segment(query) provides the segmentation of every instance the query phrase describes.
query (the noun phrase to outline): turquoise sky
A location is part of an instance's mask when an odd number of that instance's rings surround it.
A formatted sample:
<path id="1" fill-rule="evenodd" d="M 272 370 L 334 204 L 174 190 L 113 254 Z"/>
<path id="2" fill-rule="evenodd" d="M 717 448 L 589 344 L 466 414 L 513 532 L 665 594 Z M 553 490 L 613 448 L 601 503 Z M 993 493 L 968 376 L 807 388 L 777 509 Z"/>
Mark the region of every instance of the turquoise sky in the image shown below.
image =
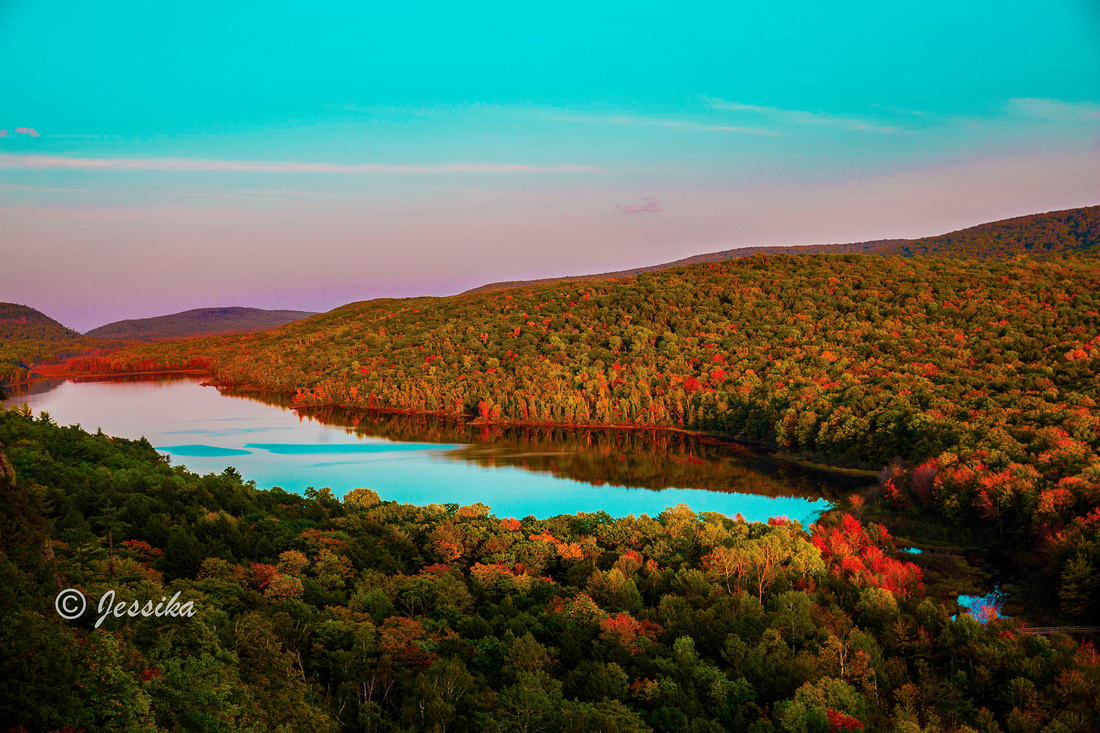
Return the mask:
<path id="1" fill-rule="evenodd" d="M 1100 203 L 1100 3 L 1090 0 L 1023 2 L 637 3 L 328 3 L 37 3 L 0 1 L 0 300 L 27 303 L 82 331 L 118 318 L 148 316 L 216 304 L 325 310 L 348 301 L 380 296 L 452 293 L 489 281 L 619 269 L 739 246 L 828 242 L 933 234 L 1007 216 Z"/>

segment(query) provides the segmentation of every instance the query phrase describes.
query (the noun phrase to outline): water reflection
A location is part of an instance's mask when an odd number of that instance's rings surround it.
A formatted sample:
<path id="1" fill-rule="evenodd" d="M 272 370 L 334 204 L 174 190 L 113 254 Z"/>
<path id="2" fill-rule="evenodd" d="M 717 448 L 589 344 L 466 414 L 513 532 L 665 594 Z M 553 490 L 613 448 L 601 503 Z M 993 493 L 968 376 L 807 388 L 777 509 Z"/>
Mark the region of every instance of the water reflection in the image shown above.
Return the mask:
<path id="1" fill-rule="evenodd" d="M 291 410 L 285 397 L 201 386 L 194 377 L 158 378 L 142 375 L 123 379 L 37 383 L 10 401 L 28 403 L 34 411 L 47 410 L 58 424 L 77 423 L 127 437 L 144 436 L 178 463 L 200 472 L 222 470 L 228 462 L 262 487 L 277 485 L 296 492 L 311 486 L 330 486 L 338 495 L 359 485 L 374 488 L 385 497 L 414 503 L 485 502 L 498 514 L 522 516 L 604 510 L 614 515 L 654 513 L 682 501 L 697 511 L 717 511 L 758 521 L 780 514 L 806 522 L 827 506 L 826 499 L 849 493 L 865 479 L 806 470 L 728 442 L 661 430 L 597 430 L 547 427 L 491 428 L 443 418 L 327 409 Z"/>
<path id="2" fill-rule="evenodd" d="M 296 408 L 296 412 L 325 424 L 343 427 L 349 434 L 406 442 L 447 444 L 454 447 L 442 455 L 449 460 L 470 462 L 485 467 L 514 467 L 533 472 L 543 472 L 597 486 L 608 485 L 653 489 L 684 488 L 779 497 L 836 498 L 868 484 L 866 478 L 802 467 L 733 442 L 671 430 L 645 429 L 598 429 L 540 426 L 487 426 L 436 416 L 348 410 L 340 408 Z M 292 406 L 287 397 L 232 388 L 220 388 L 223 395 L 258 401 L 288 409 Z"/>

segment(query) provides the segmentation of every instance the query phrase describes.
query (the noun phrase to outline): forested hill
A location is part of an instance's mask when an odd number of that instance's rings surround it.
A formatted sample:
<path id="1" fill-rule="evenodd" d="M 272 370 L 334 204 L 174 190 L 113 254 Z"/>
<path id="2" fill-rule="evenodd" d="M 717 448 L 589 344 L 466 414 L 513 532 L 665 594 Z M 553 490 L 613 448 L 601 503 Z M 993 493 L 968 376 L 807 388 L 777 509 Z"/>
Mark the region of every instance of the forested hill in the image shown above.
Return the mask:
<path id="1" fill-rule="evenodd" d="M 65 327 L 60 323 L 37 310 L 25 305 L 10 303 L 0 303 L 0 341 L 10 341 L 38 339 L 59 342 L 81 340 L 81 334 Z"/>
<path id="2" fill-rule="evenodd" d="M 938 236 L 903 242 L 888 243 L 876 248 L 874 253 L 886 255 L 895 254 L 910 256 L 942 256 L 981 259 L 1008 259 L 1019 255 L 1023 255 L 1046 259 L 1077 255 L 1095 255 L 1100 253 L 1100 206 L 1080 208 L 1019 217 L 986 224 Z"/>
<path id="3" fill-rule="evenodd" d="M 269 310 L 241 307 L 195 309 L 165 316 L 117 321 L 88 331 L 86 335 L 99 338 L 144 340 L 148 341 L 232 333 L 240 333 L 266 330 L 315 315 L 311 312 L 288 310 Z"/>
<path id="4" fill-rule="evenodd" d="M 644 273 L 656 272 L 691 265 L 718 262 L 761 254 L 799 254 L 844 253 L 869 254 L 876 253 L 879 248 L 895 244 L 907 243 L 911 240 L 897 239 L 899 240 L 880 240 L 847 244 L 803 245 L 795 246 L 747 247 L 697 255 L 666 263 L 618 271 L 586 275 L 556 277 L 525 281 L 506 281 L 487 284 L 462 293 L 469 294 L 513 288 L 518 288 L 572 281 L 584 281 L 628 278 Z"/>
<path id="5" fill-rule="evenodd" d="M 777 254 L 853 253 L 910 256 L 918 255 L 981 259 L 1009 259 L 1020 254 L 1040 259 L 1060 258 L 1073 255 L 1096 255 L 1100 250 L 1100 205 L 1017 217 L 985 224 L 941 235 L 916 239 L 888 239 L 855 243 L 741 248 L 697 255 L 667 263 L 633 269 L 589 275 L 491 283 L 468 291 L 472 293 L 574 280 L 592 280 L 630 277 L 645 272 L 653 272 L 687 265 L 721 261 L 761 254 Z"/>
<path id="6" fill-rule="evenodd" d="M 847 254 L 763 255 L 642 274 L 625 281 L 574 282 L 443 298 L 385 299 L 351 304 L 304 321 L 261 333 L 145 345 L 75 366 L 97 371 L 207 365 L 221 380 L 289 394 L 296 405 L 431 411 L 499 422 L 682 427 L 715 431 L 824 460 L 880 468 L 897 460 L 888 497 L 935 512 L 937 521 L 989 532 L 989 542 L 1016 541 L 1020 547 L 1044 545 L 1056 573 L 1075 555 L 1084 578 L 1100 565 L 1100 263 L 1094 259 L 988 261 Z M 1100 609 L 1100 583 L 1085 606 Z"/>
<path id="7" fill-rule="evenodd" d="M 29 306 L 11 303 L 0 303 L 0 384 L 25 378 L 34 366 L 59 361 L 67 357 L 91 352 L 108 347 L 118 348 L 118 342 L 107 343 L 84 336 Z"/>

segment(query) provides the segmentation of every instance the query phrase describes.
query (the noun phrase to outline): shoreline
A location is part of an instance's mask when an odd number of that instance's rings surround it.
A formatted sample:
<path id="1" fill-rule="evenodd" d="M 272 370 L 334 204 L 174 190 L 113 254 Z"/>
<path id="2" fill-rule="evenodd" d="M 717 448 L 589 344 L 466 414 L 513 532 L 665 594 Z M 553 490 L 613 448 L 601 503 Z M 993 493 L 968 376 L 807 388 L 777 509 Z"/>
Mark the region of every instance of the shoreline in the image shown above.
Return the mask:
<path id="1" fill-rule="evenodd" d="M 418 417 L 432 417 L 457 421 L 469 427 L 502 428 L 550 428 L 678 433 L 715 444 L 731 445 L 757 451 L 770 458 L 802 469 L 870 479 L 878 476 L 879 470 L 826 463 L 782 451 L 781 447 L 754 441 L 739 439 L 717 432 L 669 426 L 604 423 L 575 423 L 503 420 L 488 420 L 479 416 L 471 419 L 460 413 L 387 407 L 365 407 L 334 403 L 324 404 L 294 405 L 292 400 L 288 408 L 307 413 L 311 410 L 336 409 Z M 19 382 L 6 383 L 3 387 L 28 386 L 41 381 L 64 380 L 122 379 L 133 376 L 190 376 L 207 379 L 201 384 L 221 389 L 291 398 L 293 393 L 276 390 L 249 383 L 237 383 L 217 378 L 213 371 L 198 369 L 159 369 L 121 372 L 90 371 L 84 372 L 62 370 L 65 364 L 61 364 L 52 369 L 36 371 L 33 376 Z"/>
<path id="2" fill-rule="evenodd" d="M 759 453 L 759 457 L 777 462 L 800 470 L 817 472 L 838 477 L 867 479 L 867 486 L 859 492 L 871 488 L 871 481 L 878 476 L 878 471 L 834 465 L 784 452 L 777 447 L 750 441 L 742 441 L 716 432 L 693 430 L 672 426 L 659 426 L 508 421 L 502 420 L 492 421 L 480 417 L 468 418 L 464 415 L 444 412 L 381 407 L 367 408 L 332 403 L 321 405 L 293 405 L 290 400 L 294 393 L 269 389 L 250 383 L 236 383 L 216 378 L 209 370 L 166 369 L 129 372 L 62 372 L 53 370 L 48 374 L 37 373 L 33 379 L 25 380 L 23 384 L 52 380 L 123 380 L 128 377 L 177 376 L 203 379 L 202 385 L 236 392 L 236 396 L 261 395 L 279 398 L 287 403 L 286 408 L 308 417 L 319 418 L 315 413 L 330 409 L 366 414 L 371 413 L 411 417 L 428 417 L 452 421 L 464 427 L 515 429 L 529 428 L 616 431 L 645 431 L 684 435 L 715 445 L 725 445 Z M 869 511 L 874 520 L 887 524 L 893 536 L 901 535 L 916 546 L 924 546 L 935 554 L 944 554 L 957 557 L 964 561 L 966 569 L 938 590 L 946 598 L 964 590 L 974 595 L 986 591 L 987 574 L 982 567 L 988 555 L 988 549 L 967 540 L 945 546 L 922 535 L 920 523 L 901 521 L 889 511 Z M 839 495 L 832 499 L 822 496 L 832 505 L 820 512 L 820 518 L 836 512 L 845 513 L 849 511 L 844 500 Z M 1010 588 L 1018 582 L 1013 573 L 1002 568 Z"/>
<path id="3" fill-rule="evenodd" d="M 130 376 L 140 376 L 159 375 L 163 376 L 178 375 L 186 375 L 201 376 L 208 375 L 209 371 L 192 369 L 150 370 L 123 372 L 104 372 L 100 371 L 86 372 L 78 372 L 53 369 L 65 365 L 49 365 L 48 367 L 36 368 L 30 377 L 14 381 L 0 383 L 0 388 L 7 388 L 23 386 L 30 386 L 38 382 L 53 380 L 104 379 L 124 378 Z"/>
<path id="4" fill-rule="evenodd" d="M 487 420 L 481 417 L 467 418 L 464 414 L 438 411 L 383 407 L 363 407 L 333 403 L 317 405 L 294 406 L 292 402 L 290 409 L 307 411 L 311 410 L 338 409 L 396 415 L 434 417 L 456 421 L 471 427 L 502 428 L 552 428 L 611 431 L 647 431 L 682 434 L 713 444 L 731 445 L 755 451 L 777 461 L 807 470 L 837 474 L 849 477 L 877 478 L 881 469 L 862 468 L 825 463 L 782 451 L 779 447 L 755 441 L 739 439 L 715 431 L 695 430 L 674 426 L 604 423 L 579 423 L 502 420 Z M 291 397 L 292 393 L 264 388 L 254 384 L 241 384 L 215 379 L 203 385 L 268 395 Z"/>

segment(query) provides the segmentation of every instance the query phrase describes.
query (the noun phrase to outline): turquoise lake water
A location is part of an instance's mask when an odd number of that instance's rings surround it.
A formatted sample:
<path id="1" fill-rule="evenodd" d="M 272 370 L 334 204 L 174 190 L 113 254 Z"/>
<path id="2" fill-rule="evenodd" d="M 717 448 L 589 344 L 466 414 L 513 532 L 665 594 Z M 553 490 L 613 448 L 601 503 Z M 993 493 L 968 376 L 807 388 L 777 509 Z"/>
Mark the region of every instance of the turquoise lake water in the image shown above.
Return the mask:
<path id="1" fill-rule="evenodd" d="M 823 497 L 835 479 L 802 473 L 746 451 L 667 434 L 618 431 L 488 430 L 403 417 L 342 417 L 337 425 L 254 399 L 226 395 L 196 379 L 178 378 L 156 381 L 68 381 L 37 385 L 28 393 L 8 399 L 6 406 L 26 404 L 36 413 L 47 411 L 55 422 L 128 438 L 145 437 L 174 464 L 201 473 L 220 472 L 230 465 L 261 488 L 280 487 L 300 494 L 308 487 L 330 487 L 338 496 L 355 487 L 370 487 L 385 499 L 417 504 L 483 502 L 498 516 L 539 517 L 604 510 L 613 516 L 656 514 L 682 502 L 698 512 L 711 511 L 758 521 L 781 515 L 807 524 L 830 505 Z"/>

